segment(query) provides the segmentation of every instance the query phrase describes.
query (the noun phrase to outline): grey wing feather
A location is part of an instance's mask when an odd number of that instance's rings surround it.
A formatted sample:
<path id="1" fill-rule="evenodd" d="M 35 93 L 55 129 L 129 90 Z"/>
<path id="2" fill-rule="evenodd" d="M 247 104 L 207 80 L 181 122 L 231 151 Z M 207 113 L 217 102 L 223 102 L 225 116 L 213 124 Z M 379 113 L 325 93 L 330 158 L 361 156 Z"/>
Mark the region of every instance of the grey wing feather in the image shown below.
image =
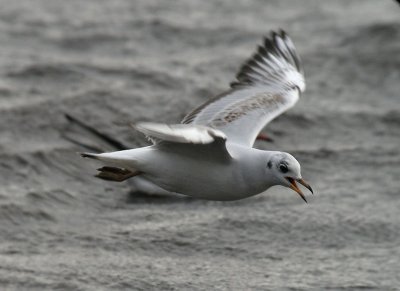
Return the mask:
<path id="1" fill-rule="evenodd" d="M 263 46 L 259 46 L 257 52 L 247 61 L 243 64 L 236 77 L 236 81 L 231 84 L 231 89 L 209 100 L 191 112 L 181 121 L 185 124 L 203 125 L 218 129 L 224 132 L 230 141 L 245 145 L 252 146 L 259 131 L 270 121 L 294 105 L 297 101 L 301 92 L 305 91 L 305 83 L 300 59 L 291 40 L 283 30 L 278 33 L 272 32 L 271 37 L 264 40 Z"/>

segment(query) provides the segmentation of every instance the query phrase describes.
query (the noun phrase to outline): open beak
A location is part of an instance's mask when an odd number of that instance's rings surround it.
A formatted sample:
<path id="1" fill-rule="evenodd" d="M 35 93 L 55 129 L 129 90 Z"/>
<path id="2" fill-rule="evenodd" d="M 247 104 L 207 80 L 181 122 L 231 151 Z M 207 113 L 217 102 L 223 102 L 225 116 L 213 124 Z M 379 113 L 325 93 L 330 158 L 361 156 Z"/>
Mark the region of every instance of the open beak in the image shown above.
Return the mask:
<path id="1" fill-rule="evenodd" d="M 290 188 L 300 195 L 300 196 L 307 204 L 307 201 L 304 195 L 300 189 L 298 187 L 296 183 L 296 180 L 290 177 L 286 177 L 290 184 Z M 312 194 L 313 194 L 313 191 L 310 185 L 302 179 L 298 179 L 297 181 L 302 185 L 308 189 L 309 189 Z"/>
<path id="2" fill-rule="evenodd" d="M 312 194 L 314 194 L 313 191 L 312 187 L 306 182 L 305 183 L 304 179 L 300 179 L 298 180 L 297 180 L 300 184 L 307 188 Z"/>

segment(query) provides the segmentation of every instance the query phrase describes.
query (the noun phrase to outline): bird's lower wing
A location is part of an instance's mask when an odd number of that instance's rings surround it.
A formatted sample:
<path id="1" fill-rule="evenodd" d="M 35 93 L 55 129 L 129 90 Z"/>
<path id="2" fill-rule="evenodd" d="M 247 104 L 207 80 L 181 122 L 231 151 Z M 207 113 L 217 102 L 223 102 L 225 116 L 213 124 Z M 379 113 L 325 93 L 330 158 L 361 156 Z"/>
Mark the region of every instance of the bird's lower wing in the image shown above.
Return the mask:
<path id="1" fill-rule="evenodd" d="M 74 116 L 69 114 L 65 114 L 65 117 L 68 122 L 61 135 L 65 139 L 79 146 L 91 151 L 96 152 L 100 152 L 120 150 L 125 150 L 129 147 L 125 145 L 122 142 L 107 134 L 98 130 L 98 129 L 82 120 L 81 120 Z"/>

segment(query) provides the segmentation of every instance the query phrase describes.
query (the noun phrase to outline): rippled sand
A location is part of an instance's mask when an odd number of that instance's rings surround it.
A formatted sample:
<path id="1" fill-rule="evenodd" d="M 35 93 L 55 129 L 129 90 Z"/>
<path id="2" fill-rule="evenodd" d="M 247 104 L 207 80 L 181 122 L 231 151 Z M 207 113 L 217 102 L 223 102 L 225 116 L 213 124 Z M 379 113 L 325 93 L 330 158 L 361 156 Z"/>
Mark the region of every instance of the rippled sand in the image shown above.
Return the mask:
<path id="1" fill-rule="evenodd" d="M 10 1 L 0 0 L 0 25 L 0 290 L 46 289 L 97 290 L 103 289 L 160 290 L 395 290 L 400 284 L 400 166 L 400 8 L 395 1 L 358 0 L 322 1 L 313 0 L 295 1 L 158 1 Z M 276 28 L 285 28 L 293 38 L 303 59 L 308 89 L 295 108 L 272 123 L 266 130 L 276 141 L 271 144 L 258 144 L 259 148 L 280 149 L 292 153 L 303 164 L 303 174 L 311 183 L 317 193 L 306 206 L 293 191 L 279 187 L 258 196 L 237 202 L 213 202 L 173 197 L 167 198 L 138 196 L 132 193 L 129 183 L 113 184 L 93 178 L 94 166 L 75 155 L 81 149 L 63 138 L 68 123 L 63 114 L 68 112 L 133 147 L 147 144 L 145 139 L 126 124 L 142 119 L 176 123 L 194 106 L 227 88 L 242 61 L 249 57 L 264 35 Z"/>

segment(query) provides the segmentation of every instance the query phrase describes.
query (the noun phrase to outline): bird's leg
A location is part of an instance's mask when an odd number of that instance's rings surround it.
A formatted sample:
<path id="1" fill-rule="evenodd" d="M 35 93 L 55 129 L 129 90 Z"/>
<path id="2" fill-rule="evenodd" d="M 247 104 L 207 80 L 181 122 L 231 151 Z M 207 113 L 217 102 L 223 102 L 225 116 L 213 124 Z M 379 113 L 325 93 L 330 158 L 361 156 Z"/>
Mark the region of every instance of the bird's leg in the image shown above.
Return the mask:
<path id="1" fill-rule="evenodd" d="M 256 139 L 256 140 L 260 140 L 268 142 L 274 142 L 274 140 L 268 135 L 264 133 L 259 133 Z"/>
<path id="2" fill-rule="evenodd" d="M 100 172 L 95 176 L 97 177 L 104 180 L 110 181 L 121 182 L 138 175 L 142 173 L 139 171 L 131 171 L 127 169 L 122 168 L 106 166 L 98 169 L 96 169 Z"/>

